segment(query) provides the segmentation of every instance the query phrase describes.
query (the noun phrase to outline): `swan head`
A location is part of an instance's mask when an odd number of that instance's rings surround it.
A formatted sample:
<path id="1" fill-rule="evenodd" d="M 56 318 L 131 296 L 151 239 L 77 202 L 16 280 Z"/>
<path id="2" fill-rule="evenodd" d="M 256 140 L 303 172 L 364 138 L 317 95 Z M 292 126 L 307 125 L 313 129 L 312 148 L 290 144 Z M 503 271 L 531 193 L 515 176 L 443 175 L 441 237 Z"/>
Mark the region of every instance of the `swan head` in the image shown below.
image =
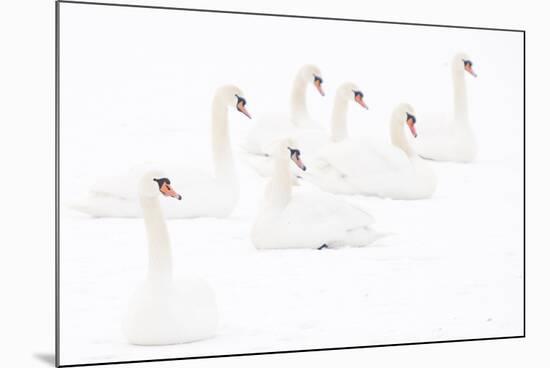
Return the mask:
<path id="1" fill-rule="evenodd" d="M 455 73 L 462 73 L 465 71 L 467 72 L 474 77 L 477 77 L 477 75 L 474 71 L 473 66 L 473 62 L 469 55 L 463 52 L 459 52 L 461 53 L 456 54 L 453 60 L 452 66 Z"/>
<path id="2" fill-rule="evenodd" d="M 234 108 L 238 111 L 246 116 L 251 119 L 252 118 L 248 111 L 246 107 L 246 100 L 241 89 L 233 85 L 226 85 L 219 88 L 217 92 L 217 96 L 219 96 L 225 105 L 230 108 Z"/>
<path id="3" fill-rule="evenodd" d="M 282 160 L 287 160 L 289 154 L 291 161 L 295 163 L 298 168 L 303 171 L 306 171 L 306 167 L 301 159 L 301 150 L 297 149 L 293 139 L 285 138 L 273 141 L 270 146 L 271 146 L 270 150 L 276 158 Z"/>
<path id="4" fill-rule="evenodd" d="M 343 100 L 356 102 L 358 104 L 362 107 L 368 110 L 368 107 L 364 101 L 364 94 L 355 83 L 348 82 L 344 83 L 338 88 L 336 97 Z"/>
<path id="5" fill-rule="evenodd" d="M 306 84 L 312 83 L 321 96 L 325 95 L 324 91 L 322 87 L 323 81 L 320 69 L 316 65 L 308 64 L 303 66 L 300 70 L 298 74 L 299 78 Z"/>
<path id="6" fill-rule="evenodd" d="M 172 186 L 170 179 L 166 178 L 161 172 L 157 171 L 150 171 L 143 175 L 140 181 L 139 186 L 139 190 L 140 196 L 145 197 L 153 198 L 161 194 L 164 196 L 174 198 L 180 200 L 182 199 L 182 196 L 175 191 Z"/>
<path id="7" fill-rule="evenodd" d="M 395 120 L 406 124 L 414 138 L 418 136 L 416 129 L 416 114 L 414 108 L 410 104 L 406 103 L 400 103 L 394 110 L 393 117 Z"/>
<path id="8" fill-rule="evenodd" d="M 286 148 L 290 151 L 290 159 L 295 163 L 298 168 L 304 171 L 306 171 L 306 167 L 303 163 L 301 159 L 301 154 L 300 150 L 295 148 L 289 147 Z"/>

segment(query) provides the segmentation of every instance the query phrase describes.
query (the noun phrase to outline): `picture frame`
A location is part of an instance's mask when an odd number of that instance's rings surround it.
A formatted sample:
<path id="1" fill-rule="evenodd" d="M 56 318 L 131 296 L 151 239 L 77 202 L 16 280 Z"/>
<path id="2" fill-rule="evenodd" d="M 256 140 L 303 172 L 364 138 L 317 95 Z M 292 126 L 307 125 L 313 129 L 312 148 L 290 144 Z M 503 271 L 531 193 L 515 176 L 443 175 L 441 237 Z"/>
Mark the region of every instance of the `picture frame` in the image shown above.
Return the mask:
<path id="1" fill-rule="evenodd" d="M 373 347 L 381 347 L 437 343 L 504 339 L 517 338 L 521 338 L 525 337 L 525 31 L 521 30 L 500 29 L 485 27 L 472 27 L 445 25 L 398 22 L 393 22 L 372 20 L 349 19 L 283 14 L 271 14 L 247 12 L 219 10 L 183 8 L 145 5 L 92 2 L 61 0 L 55 1 L 56 21 L 56 48 L 55 52 L 56 60 L 56 71 L 55 92 L 56 108 L 55 106 L 56 122 L 55 130 L 56 140 L 56 163 L 55 167 L 56 175 L 56 205 L 55 209 L 56 227 L 55 231 L 56 237 L 56 366 L 65 367 L 74 367 L 101 364 L 138 363 L 136 362 L 156 362 L 221 357 L 272 354 L 306 352 L 332 350 L 353 349 Z M 127 9 L 143 12 L 148 10 L 155 11 L 168 12 L 182 16 L 191 14 L 196 15 L 203 15 L 207 17 L 211 15 L 240 16 L 239 20 L 246 19 L 253 19 L 259 22 L 266 19 L 284 20 L 290 22 L 298 22 L 303 21 L 327 24 L 352 24 L 355 26 L 365 25 L 366 26 L 371 25 L 393 27 L 403 26 L 404 27 L 419 27 L 419 29 L 432 30 L 439 30 L 443 32 L 446 30 L 464 30 L 484 32 L 488 32 L 492 34 L 498 34 L 513 35 L 520 38 L 515 40 L 513 45 L 524 53 L 518 56 L 514 54 L 520 64 L 521 69 L 514 63 L 515 82 L 519 81 L 523 86 L 523 90 L 515 93 L 521 92 L 522 99 L 517 99 L 514 93 L 514 100 L 517 106 L 514 106 L 514 117 L 521 116 L 523 119 L 520 126 L 515 128 L 512 138 L 516 139 L 521 146 L 515 147 L 512 153 L 505 152 L 511 157 L 518 152 L 522 154 L 521 160 L 518 165 L 514 167 L 515 173 L 519 167 L 521 176 L 520 181 L 515 184 L 515 187 L 506 189 L 515 195 L 515 198 L 521 206 L 512 208 L 504 207 L 500 210 L 510 210 L 510 214 L 520 209 L 522 221 L 513 222 L 518 226 L 514 230 L 512 238 L 516 238 L 520 233 L 524 243 L 520 247 L 516 244 L 510 246 L 507 253 L 501 256 L 505 259 L 510 258 L 515 271 L 521 270 L 520 278 L 514 273 L 516 281 L 514 285 L 514 292 L 517 292 L 519 285 L 521 288 L 521 300 L 514 299 L 522 313 L 519 317 L 519 329 L 517 333 L 492 336 L 446 338 L 423 341 L 407 341 L 412 339 L 401 338 L 406 341 L 384 343 L 385 342 L 375 343 L 357 344 L 341 346 L 336 343 L 328 346 L 287 348 L 276 347 L 272 349 L 268 349 L 249 351 L 233 347 L 230 352 L 223 350 L 219 353 L 198 353 L 188 356 L 180 356 L 172 351 L 163 353 L 158 357 L 149 349 L 147 354 L 151 356 L 145 359 L 142 355 L 136 358 L 137 355 L 129 354 L 130 358 L 126 358 L 124 353 L 119 358 L 115 354 L 103 359 L 99 358 L 74 363 L 62 357 L 63 341 L 62 337 L 63 333 L 63 305 L 62 300 L 64 287 L 62 282 L 65 273 L 62 270 L 64 266 L 64 248 L 62 240 L 64 235 L 63 220 L 62 212 L 66 210 L 67 203 L 64 200 L 63 194 L 64 188 L 63 184 L 65 172 L 62 169 L 64 164 L 66 152 L 71 152 L 71 149 L 63 150 L 62 148 L 65 143 L 62 138 L 62 129 L 66 131 L 67 125 L 63 124 L 71 119 L 64 120 L 62 117 L 67 105 L 62 103 L 63 97 L 63 83 L 68 80 L 61 80 L 65 69 L 68 65 L 77 65 L 74 60 L 64 63 L 62 58 L 66 57 L 63 50 L 64 45 L 62 41 L 64 33 L 65 17 L 62 16 L 62 12 L 65 7 L 81 7 L 80 11 L 85 8 L 89 9 L 93 8 L 112 9 L 122 10 Z M 294 62 L 296 70 L 303 64 L 310 61 L 298 60 Z M 248 65 L 239 71 L 250 69 L 260 73 L 263 69 L 259 68 L 255 69 Z M 381 201 L 373 204 L 376 208 L 384 206 L 386 201 Z M 396 247 L 395 254 L 387 253 L 392 256 L 399 257 L 399 247 Z M 275 74 L 277 68 L 274 66 L 266 69 Z M 468 164 L 461 164 L 460 171 L 468 169 Z M 308 166 L 306 152 L 303 153 L 305 166 Z M 485 256 L 490 257 L 493 253 L 493 247 Z M 445 165 L 446 172 L 452 170 L 454 166 L 450 165 L 450 169 Z M 252 99 L 247 97 L 248 105 L 252 106 Z M 288 83 L 282 83 L 281 88 L 288 88 Z M 305 326 L 300 326 L 306 330 L 310 327 L 306 321 Z M 415 89 L 405 89 L 404 95 Z M 365 95 L 368 96 L 372 93 L 370 87 Z M 69 296 L 75 300 L 79 299 L 77 295 Z M 77 71 L 72 71 L 70 75 L 77 75 Z M 72 92 L 76 91 L 79 93 L 82 91 L 77 89 L 73 90 L 69 88 Z M 333 94 L 337 84 L 333 83 Z M 377 34 L 376 31 L 371 29 L 368 31 Z M 160 78 L 165 81 L 168 80 L 165 76 Z M 509 161 L 503 160 L 502 166 Z M 420 113 L 417 117 L 420 125 Z M 141 223 L 139 219 L 134 220 L 134 222 Z M 237 40 L 244 36 L 237 35 Z M 190 97 L 183 92 L 182 96 Z M 521 187 L 522 192 L 516 191 Z M 182 193 L 185 201 L 186 194 Z M 294 155 L 292 149 L 289 154 Z M 174 189 L 178 185 L 174 182 Z M 475 206 L 475 202 L 472 202 L 471 206 Z M 512 315 L 518 317 L 516 312 Z M 237 107 L 240 102 L 237 99 Z M 72 184 L 72 180 L 66 183 Z M 385 248 L 391 248 L 390 244 Z M 325 81 L 327 77 L 323 74 Z M 309 336 L 303 338 L 306 339 L 311 337 Z M 326 103 L 330 106 L 330 101 Z M 134 77 L 139 74 L 133 74 Z M 391 232 L 392 228 L 387 230 Z M 495 239 L 501 239 L 500 236 Z M 211 92 L 211 88 L 207 91 Z M 516 134 L 520 134 L 519 138 Z M 324 252 L 323 248 L 320 252 Z M 384 257 L 383 253 L 380 257 Z M 481 267 L 479 265 L 473 267 Z"/>

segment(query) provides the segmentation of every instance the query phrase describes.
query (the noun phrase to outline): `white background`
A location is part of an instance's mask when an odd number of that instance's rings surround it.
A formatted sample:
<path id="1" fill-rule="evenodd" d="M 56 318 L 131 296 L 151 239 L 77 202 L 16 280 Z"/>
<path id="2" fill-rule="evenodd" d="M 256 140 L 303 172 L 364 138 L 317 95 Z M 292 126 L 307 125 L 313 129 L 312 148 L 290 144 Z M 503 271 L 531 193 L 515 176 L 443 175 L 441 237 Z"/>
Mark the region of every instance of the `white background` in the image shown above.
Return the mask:
<path id="1" fill-rule="evenodd" d="M 45 364 L 35 356 L 46 357 L 53 352 L 53 202 L 53 4 L 46 2 L 21 2 L 16 10 L 13 6 L 1 12 L 7 19 L 2 19 L 2 87 L 1 122 L 3 130 L 1 147 L 3 171 L 1 188 L 4 202 L 2 209 L 2 290 L 4 294 L 1 314 L 3 358 L 14 365 L 37 366 Z M 525 10 L 527 2 L 507 7 L 463 1 L 451 4 L 391 2 L 356 5 L 340 1 L 337 8 L 328 5 L 284 2 L 260 5 L 244 1 L 232 1 L 231 9 L 240 10 L 405 21 L 499 27 L 524 28 L 528 31 L 527 43 L 528 173 L 528 338 L 520 341 L 470 343 L 300 354 L 181 362 L 165 366 L 226 366 L 232 364 L 251 367 L 260 364 L 266 366 L 317 364 L 323 366 L 332 366 L 346 360 L 349 366 L 372 364 L 379 366 L 392 366 L 406 362 L 414 366 L 477 366 L 486 365 L 513 366 L 530 357 L 540 367 L 546 357 L 535 355 L 547 340 L 548 317 L 545 312 L 549 309 L 545 281 L 548 277 L 545 264 L 549 252 L 545 247 L 548 241 L 545 225 L 548 180 L 545 176 L 546 141 L 548 114 L 541 100 L 546 95 L 548 55 L 541 53 L 546 46 L 543 13 L 538 9 Z M 179 6 L 228 9 L 228 5 L 220 1 L 200 2 L 171 2 Z"/>

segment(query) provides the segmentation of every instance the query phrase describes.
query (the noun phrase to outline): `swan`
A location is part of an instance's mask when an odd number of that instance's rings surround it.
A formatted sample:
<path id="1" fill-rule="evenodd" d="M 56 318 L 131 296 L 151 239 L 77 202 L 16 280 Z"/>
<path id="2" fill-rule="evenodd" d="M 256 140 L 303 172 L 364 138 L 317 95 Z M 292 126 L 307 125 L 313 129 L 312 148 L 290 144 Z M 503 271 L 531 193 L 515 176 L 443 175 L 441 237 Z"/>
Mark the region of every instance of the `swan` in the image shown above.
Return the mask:
<path id="1" fill-rule="evenodd" d="M 296 129 L 317 129 L 321 127 L 310 117 L 306 103 L 306 91 L 309 86 L 314 87 L 322 97 L 325 95 L 322 85 L 323 81 L 320 69 L 314 65 L 308 64 L 301 67 L 296 75 L 292 85 L 290 100 L 290 110 L 289 114 L 265 114 L 258 119 L 254 126 L 250 130 L 243 147 L 247 153 L 264 155 L 266 153 L 265 147 L 270 146 L 272 142 L 282 139 Z"/>
<path id="2" fill-rule="evenodd" d="M 333 142 L 338 142 L 348 138 L 347 119 L 348 106 L 350 101 L 354 101 L 362 107 L 368 110 L 368 107 L 364 101 L 364 94 L 354 83 L 349 82 L 341 84 L 336 92 L 332 112 L 330 124 L 330 140 Z"/>
<path id="3" fill-rule="evenodd" d="M 300 68 L 293 81 L 290 99 L 290 110 L 288 114 L 263 114 L 249 131 L 242 146 L 244 161 L 257 171 L 260 175 L 270 177 L 273 165 L 271 156 L 274 144 L 282 139 L 293 137 L 295 141 L 299 140 L 304 150 L 309 142 L 313 142 L 312 146 L 317 146 L 316 142 L 325 136 L 322 126 L 310 117 L 306 103 L 306 92 L 308 87 L 314 87 L 321 96 L 325 95 L 322 85 L 323 81 L 320 69 L 316 65 L 307 64 Z"/>
<path id="4" fill-rule="evenodd" d="M 96 217 L 141 217 L 141 211 L 139 207 L 138 194 L 133 188 L 132 182 L 136 182 L 145 171 L 156 168 L 162 168 L 164 172 L 170 173 L 173 179 L 180 183 L 183 192 L 188 193 L 188 198 L 185 204 L 163 203 L 162 206 L 166 217 L 174 218 L 216 217 L 221 218 L 229 216 L 236 205 L 239 197 L 239 183 L 235 167 L 228 128 L 228 109 L 233 107 L 241 113 L 250 118 L 242 92 L 237 86 L 227 85 L 218 88 L 213 99 L 211 115 L 211 141 L 213 156 L 214 175 L 192 168 L 177 166 L 173 167 L 155 164 L 147 164 L 133 168 L 124 175 L 116 177 L 107 177 L 100 180 L 93 186 L 88 195 L 87 202 L 83 204 L 72 204 L 72 208 Z"/>
<path id="5" fill-rule="evenodd" d="M 477 76 L 473 69 L 473 63 L 470 57 L 464 53 L 459 53 L 452 58 L 451 71 L 453 83 L 454 101 L 454 115 L 451 121 L 446 120 L 443 116 L 426 116 L 428 120 L 428 127 L 432 126 L 434 130 L 426 130 L 422 138 L 417 141 L 415 147 L 421 157 L 434 160 L 445 161 L 470 162 L 474 160 L 477 154 L 477 143 L 469 122 L 467 100 L 465 72 L 476 78 Z"/>
<path id="6" fill-rule="evenodd" d="M 301 146 L 305 146 L 307 150 L 309 158 L 314 160 L 322 147 L 332 142 L 338 142 L 348 138 L 347 119 L 348 108 L 349 102 L 355 102 L 368 111 L 368 107 L 364 101 L 364 94 L 355 83 L 349 82 L 341 84 L 336 91 L 329 125 L 330 127 L 330 134 L 321 139 L 317 135 L 314 140 L 309 139 L 308 131 L 303 134 L 298 134 L 292 139 Z M 337 180 L 335 185 L 342 185 L 347 186 L 347 184 Z M 336 192 L 347 192 L 348 189 L 334 190 Z M 298 172 L 296 177 L 303 177 Z"/>
<path id="7" fill-rule="evenodd" d="M 333 135 L 333 141 L 321 149 L 304 178 L 326 191 L 347 194 L 359 194 L 376 196 L 395 199 L 417 199 L 428 198 L 432 196 L 436 187 L 436 178 L 432 169 L 415 152 L 405 135 L 404 124 L 408 127 L 413 137 L 417 137 L 415 113 L 413 107 L 405 103 L 401 103 L 392 111 L 390 123 L 390 131 L 391 145 L 380 144 L 370 141 L 355 141 L 345 138 L 345 134 Z"/>
<path id="8" fill-rule="evenodd" d="M 291 146 L 291 140 L 286 139 L 278 142 L 278 147 L 274 155 L 274 165 L 273 175 L 266 187 L 264 197 L 254 223 L 251 236 L 252 242 L 257 249 L 276 249 L 307 248 L 312 249 L 335 248 L 349 246 L 367 246 L 383 235 L 370 228 L 374 221 L 371 215 L 331 194 L 320 191 L 305 191 L 303 187 L 293 188 L 290 167 L 292 161 L 301 171 L 306 171 L 306 167 L 301 159 L 301 151 Z"/>
<path id="9" fill-rule="evenodd" d="M 181 200 L 181 196 L 172 188 L 170 180 L 157 171 L 149 171 L 139 181 L 139 200 L 143 213 L 148 243 L 149 263 L 147 277 L 130 298 L 126 315 L 123 322 L 123 330 L 129 343 L 137 345 L 164 345 L 184 343 L 210 338 L 215 335 L 218 323 L 218 311 L 214 292 L 205 280 L 199 279 L 188 279 L 177 281 L 173 279 L 171 251 L 169 236 L 159 200 L 159 195 L 175 198 Z"/>

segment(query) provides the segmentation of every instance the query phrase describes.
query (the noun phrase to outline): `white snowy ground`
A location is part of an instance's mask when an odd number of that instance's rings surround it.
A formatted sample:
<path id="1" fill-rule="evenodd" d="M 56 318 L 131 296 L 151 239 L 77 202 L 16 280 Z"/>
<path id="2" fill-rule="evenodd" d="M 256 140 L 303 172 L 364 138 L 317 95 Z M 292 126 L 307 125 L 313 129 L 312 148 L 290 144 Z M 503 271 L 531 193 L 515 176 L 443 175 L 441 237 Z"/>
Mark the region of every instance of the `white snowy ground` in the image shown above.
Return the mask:
<path id="1" fill-rule="evenodd" d="M 61 152 L 61 364 L 178 357 L 518 335 L 523 332 L 523 240 L 522 73 L 520 35 L 514 34 L 358 24 L 247 17 L 215 16 L 218 29 L 232 27 L 225 35 L 208 31 L 211 19 L 202 14 L 87 7 L 63 4 Z M 121 320 L 129 295 L 145 275 L 147 260 L 144 226 L 141 219 L 92 219 L 69 209 L 64 205 L 80 198 L 97 176 L 123 171 L 130 166 L 147 160 L 179 162 L 209 170 L 209 107 L 213 89 L 227 81 L 240 84 L 254 117 L 269 109 L 286 110 L 288 89 L 296 69 L 305 62 L 318 62 L 326 82 L 326 98 L 307 92 L 311 114 L 322 122 L 331 109 L 333 92 L 340 81 L 352 80 L 363 86 L 369 112 L 350 106 L 350 131 L 356 136 L 367 135 L 387 140 L 387 121 L 392 107 L 404 98 L 417 107 L 418 131 L 422 134 L 422 112 L 449 110 L 451 98 L 447 61 L 458 49 L 470 52 L 480 78 L 467 80 L 472 120 L 480 143 L 480 158 L 473 164 L 431 163 L 439 178 L 438 190 L 431 200 L 399 201 L 359 197 L 341 197 L 366 209 L 376 218 L 378 229 L 397 234 L 369 248 L 332 250 L 255 251 L 248 236 L 265 181 L 240 163 L 241 201 L 230 219 L 169 220 L 176 274 L 197 274 L 207 279 L 216 290 L 221 318 L 219 333 L 214 339 L 184 345 L 160 347 L 140 347 L 127 344 L 121 332 Z M 254 122 L 232 111 L 229 119 L 234 147 L 238 145 Z M 337 41 L 360 31 L 367 49 L 357 51 L 355 40 Z M 281 43 L 280 24 L 292 38 Z M 281 58 L 280 44 L 294 49 Z M 234 38 L 254 47 L 239 48 Z M 312 33 L 299 32 L 307 25 Z M 213 51 L 203 45 L 219 45 Z M 218 53 L 232 53 L 220 59 Z"/>

